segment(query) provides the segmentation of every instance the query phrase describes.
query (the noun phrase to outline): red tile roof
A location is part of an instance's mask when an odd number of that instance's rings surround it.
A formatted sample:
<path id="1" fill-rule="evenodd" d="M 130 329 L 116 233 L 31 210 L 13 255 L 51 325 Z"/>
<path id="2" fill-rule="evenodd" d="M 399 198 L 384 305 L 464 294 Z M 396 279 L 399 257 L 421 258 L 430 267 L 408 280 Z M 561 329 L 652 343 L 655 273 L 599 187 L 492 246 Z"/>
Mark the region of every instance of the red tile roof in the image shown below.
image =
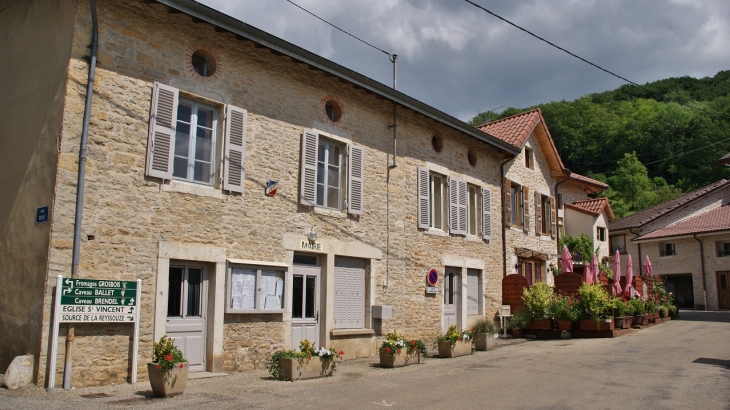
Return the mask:
<path id="1" fill-rule="evenodd" d="M 571 172 L 569 179 L 574 180 L 585 183 L 602 188 L 603 189 L 608 189 L 609 187 L 608 185 L 604 183 L 585 176 L 574 173 Z"/>
<path id="2" fill-rule="evenodd" d="M 726 205 L 719 208 L 714 209 L 693 217 L 686 219 L 636 238 L 635 240 L 655 239 L 660 238 L 695 234 L 730 230 L 730 205 Z"/>
<path id="3" fill-rule="evenodd" d="M 597 198 L 586 200 L 578 201 L 571 204 L 566 204 L 567 207 L 575 209 L 580 211 L 581 210 L 592 215 L 597 216 L 601 214 L 605 210 L 610 221 L 615 218 L 615 217 L 610 205 L 608 198 Z"/>
<path id="4" fill-rule="evenodd" d="M 631 215 L 613 222 L 609 224 L 609 231 L 615 231 L 633 228 L 642 226 L 655 220 L 666 214 L 671 212 L 683 206 L 696 199 L 728 185 L 730 185 L 730 181 L 724 179 L 714 183 L 672 199 L 635 213 Z"/>
<path id="5" fill-rule="evenodd" d="M 535 109 L 481 125 L 477 127 L 480 130 L 496 137 L 516 147 L 521 149 L 532 130 L 541 118 L 541 113 L 540 109 Z"/>

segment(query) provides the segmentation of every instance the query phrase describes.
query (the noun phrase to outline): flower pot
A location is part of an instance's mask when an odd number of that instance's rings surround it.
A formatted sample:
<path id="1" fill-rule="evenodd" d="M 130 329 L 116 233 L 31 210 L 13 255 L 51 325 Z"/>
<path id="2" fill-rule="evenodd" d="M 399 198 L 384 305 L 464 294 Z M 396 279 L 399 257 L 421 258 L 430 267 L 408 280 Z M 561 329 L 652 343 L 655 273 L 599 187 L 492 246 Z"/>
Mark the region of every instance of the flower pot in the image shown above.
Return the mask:
<path id="1" fill-rule="evenodd" d="M 291 381 L 301 380 L 315 378 L 330 376 L 333 374 L 333 364 L 328 360 L 317 356 L 313 356 L 308 359 L 282 358 L 278 358 L 281 376 Z"/>
<path id="2" fill-rule="evenodd" d="M 381 367 L 389 368 L 393 368 L 407 366 L 411 364 L 416 364 L 420 363 L 420 354 L 415 350 L 410 356 L 407 352 L 407 348 L 402 348 L 399 354 L 397 352 L 393 355 L 386 351 L 381 349 L 379 354 L 380 362 Z"/>
<path id="3" fill-rule="evenodd" d="M 550 319 L 538 319 L 530 322 L 525 328 L 525 330 L 551 330 L 552 328 L 552 320 Z"/>
<path id="4" fill-rule="evenodd" d="M 512 332 L 512 337 L 516 339 L 517 338 L 522 338 L 522 329 L 517 329 L 513 328 L 511 332 Z"/>
<path id="5" fill-rule="evenodd" d="M 168 397 L 183 394 L 188 377 L 189 367 L 187 362 L 182 362 L 167 372 L 163 374 L 162 370 L 158 369 L 156 363 L 148 363 L 147 367 L 148 371 L 150 384 L 154 395 L 158 397 Z"/>
<path id="6" fill-rule="evenodd" d="M 562 331 L 568 331 L 572 330 L 572 328 L 573 322 L 569 320 L 557 320 L 558 329 Z"/>
<path id="7" fill-rule="evenodd" d="M 644 324 L 644 315 L 636 315 L 634 316 L 633 317 L 633 323 L 634 325 L 643 326 Z"/>
<path id="8" fill-rule="evenodd" d="M 626 318 L 620 317 L 614 317 L 614 325 L 615 329 L 628 329 L 630 326 L 630 320 L 627 316 Z"/>
<path id="9" fill-rule="evenodd" d="M 594 319 L 584 319 L 580 321 L 580 330 L 614 330 L 614 323 L 613 319 L 599 319 L 598 325 Z"/>
<path id="10" fill-rule="evenodd" d="M 438 342 L 438 347 L 439 357 L 444 357 L 451 358 L 471 354 L 472 348 L 472 344 L 471 340 L 467 341 L 458 341 L 452 345 L 448 342 Z"/>
<path id="11" fill-rule="evenodd" d="M 490 333 L 475 333 L 474 336 L 474 345 L 476 350 L 481 351 L 488 351 L 493 349 L 494 335 Z"/>

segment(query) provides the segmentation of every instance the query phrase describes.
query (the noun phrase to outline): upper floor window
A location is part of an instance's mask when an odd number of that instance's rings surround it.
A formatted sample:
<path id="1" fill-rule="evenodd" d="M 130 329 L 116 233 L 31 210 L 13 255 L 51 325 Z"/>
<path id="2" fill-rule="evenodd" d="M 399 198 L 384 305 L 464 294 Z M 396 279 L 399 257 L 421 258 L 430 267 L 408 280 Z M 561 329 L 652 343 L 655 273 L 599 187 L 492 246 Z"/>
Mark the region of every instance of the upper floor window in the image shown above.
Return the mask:
<path id="1" fill-rule="evenodd" d="M 674 243 L 670 243 L 666 242 L 668 243 L 661 243 L 659 244 L 660 250 L 660 256 L 664 257 L 665 256 L 671 256 L 676 255 L 675 245 Z"/>
<path id="2" fill-rule="evenodd" d="M 315 131 L 305 129 L 302 134 L 302 138 L 300 182 L 301 187 L 300 204 L 308 206 L 319 206 L 339 210 L 346 208 L 348 213 L 355 214 L 362 214 L 363 209 L 364 169 L 364 148 L 353 144 L 346 145 L 319 136 Z M 344 158 L 347 147 L 347 163 Z M 342 197 L 346 191 L 346 198 Z"/>
<path id="3" fill-rule="evenodd" d="M 716 242 L 717 257 L 721 257 L 730 256 L 730 242 Z"/>
<path id="4" fill-rule="evenodd" d="M 602 241 L 602 242 L 606 240 L 606 228 L 604 227 L 597 227 L 596 237 L 598 241 Z"/>
<path id="5" fill-rule="evenodd" d="M 536 217 L 535 231 L 536 235 L 547 235 L 552 234 L 554 201 L 549 196 L 543 195 L 538 192 L 535 192 L 535 219 Z"/>
<path id="6" fill-rule="evenodd" d="M 431 173 L 429 176 L 429 192 L 430 210 L 429 208 L 430 222 L 429 227 L 442 230 L 445 228 L 444 221 L 444 206 L 445 177 L 439 174 Z"/>
<path id="7" fill-rule="evenodd" d="M 521 186 L 516 184 L 511 184 L 510 191 L 510 205 L 511 211 L 509 216 L 511 225 L 519 227 L 523 226 L 523 208 L 524 204 L 523 197 L 523 190 Z"/>
<path id="8" fill-rule="evenodd" d="M 478 187 L 472 185 L 468 185 L 467 217 L 468 221 L 467 226 L 468 224 L 467 235 L 477 235 L 478 229 L 478 216 L 479 198 Z"/>
<path id="9" fill-rule="evenodd" d="M 525 160 L 525 167 L 530 169 L 534 169 L 534 167 L 533 150 L 529 148 L 525 148 L 524 152 Z"/>
<path id="10" fill-rule="evenodd" d="M 615 253 L 616 249 L 617 250 L 621 253 L 626 253 L 625 240 L 625 236 L 623 235 L 613 235 L 615 236 L 610 236 L 610 247 L 611 253 Z"/>
<path id="11" fill-rule="evenodd" d="M 192 99 L 180 98 L 178 89 L 159 83 L 154 83 L 148 142 L 145 175 L 166 180 L 177 179 L 209 185 L 214 185 L 217 166 L 215 159 L 217 132 L 217 108 Z M 247 111 L 231 105 L 226 105 L 226 117 L 223 135 L 223 162 L 220 169 L 223 190 L 243 193 Z"/>

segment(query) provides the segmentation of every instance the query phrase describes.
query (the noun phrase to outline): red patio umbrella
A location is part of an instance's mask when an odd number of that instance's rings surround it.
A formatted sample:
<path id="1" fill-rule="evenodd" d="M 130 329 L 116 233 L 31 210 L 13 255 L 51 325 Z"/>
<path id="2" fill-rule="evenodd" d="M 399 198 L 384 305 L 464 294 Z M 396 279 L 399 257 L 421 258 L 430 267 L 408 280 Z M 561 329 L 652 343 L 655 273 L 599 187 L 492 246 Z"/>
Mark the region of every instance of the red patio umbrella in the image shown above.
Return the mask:
<path id="1" fill-rule="evenodd" d="M 617 293 L 621 293 L 622 291 L 620 283 L 621 272 L 620 261 L 620 255 L 618 250 L 616 250 L 613 262 L 614 278 L 614 285 L 617 290 Z"/>
<path id="2" fill-rule="evenodd" d="M 573 264 L 572 257 L 567 247 L 567 246 L 564 245 L 562 252 L 561 259 L 561 267 L 564 273 L 565 272 L 573 272 Z"/>
<path id="3" fill-rule="evenodd" d="M 643 265 L 647 276 L 651 277 L 652 275 L 652 266 L 648 255 L 647 254 Z"/>
<path id="4" fill-rule="evenodd" d="M 593 267 L 589 264 L 585 265 L 584 266 L 584 282 L 588 284 L 590 284 L 594 283 L 594 276 L 592 268 Z"/>
<path id="5" fill-rule="evenodd" d="M 631 254 L 629 254 L 627 260 L 627 265 L 626 270 L 627 268 L 626 277 L 626 282 L 625 293 L 630 294 L 631 287 L 633 278 L 633 265 L 632 258 Z"/>
<path id="6" fill-rule="evenodd" d="M 594 283 L 599 283 L 599 276 L 600 272 L 599 267 L 597 256 L 594 251 L 592 258 L 592 264 L 591 262 L 594 278 Z"/>

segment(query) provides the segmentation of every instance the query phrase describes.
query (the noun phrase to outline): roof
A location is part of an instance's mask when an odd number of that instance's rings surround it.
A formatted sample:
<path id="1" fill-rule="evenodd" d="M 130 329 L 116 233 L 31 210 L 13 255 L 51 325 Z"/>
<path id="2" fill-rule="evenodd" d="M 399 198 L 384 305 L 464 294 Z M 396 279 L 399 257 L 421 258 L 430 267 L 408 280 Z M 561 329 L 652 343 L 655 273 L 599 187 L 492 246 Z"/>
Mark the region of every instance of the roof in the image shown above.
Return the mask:
<path id="1" fill-rule="evenodd" d="M 647 224 L 699 198 L 726 186 L 730 185 L 730 181 L 724 179 L 701 188 L 643 210 L 631 215 L 613 222 L 609 224 L 609 230 L 615 231 L 639 227 Z"/>
<path id="2" fill-rule="evenodd" d="M 591 185 L 595 187 L 601 188 L 601 190 L 609 189 L 609 185 L 591 178 L 571 172 L 568 179 L 587 184 Z"/>
<path id="3" fill-rule="evenodd" d="M 729 153 L 725 155 L 719 160 L 719 164 L 724 165 L 730 165 L 730 153 Z"/>
<path id="4" fill-rule="evenodd" d="M 234 33 L 239 40 L 251 40 L 271 50 L 273 54 L 286 56 L 332 75 L 352 84 L 356 88 L 360 88 L 432 119 L 440 123 L 514 155 L 519 154 L 520 150 L 511 144 L 499 139 L 439 110 L 381 83 L 352 70 L 337 64 L 313 53 L 254 27 L 194 0 L 156 0 L 157 2 L 177 11 L 182 12 L 198 20 L 212 24 L 216 27 L 216 31 Z"/>
<path id="5" fill-rule="evenodd" d="M 634 239 L 636 241 L 669 237 L 688 235 L 730 230 L 730 205 L 726 205 L 703 213 L 699 215 L 680 221 L 668 226 L 654 231 Z"/>
<path id="6" fill-rule="evenodd" d="M 564 176 L 566 171 L 556 147 L 547 127 L 540 108 L 539 108 L 480 125 L 477 128 L 520 150 L 522 150 L 529 136 L 534 129 L 538 144 L 549 165 L 556 175 Z"/>
<path id="7" fill-rule="evenodd" d="M 614 220 L 615 216 L 610 206 L 608 198 L 600 198 L 584 200 L 575 202 L 571 204 L 565 204 L 566 207 L 595 216 L 601 215 L 605 210 L 609 219 L 610 220 Z"/>

